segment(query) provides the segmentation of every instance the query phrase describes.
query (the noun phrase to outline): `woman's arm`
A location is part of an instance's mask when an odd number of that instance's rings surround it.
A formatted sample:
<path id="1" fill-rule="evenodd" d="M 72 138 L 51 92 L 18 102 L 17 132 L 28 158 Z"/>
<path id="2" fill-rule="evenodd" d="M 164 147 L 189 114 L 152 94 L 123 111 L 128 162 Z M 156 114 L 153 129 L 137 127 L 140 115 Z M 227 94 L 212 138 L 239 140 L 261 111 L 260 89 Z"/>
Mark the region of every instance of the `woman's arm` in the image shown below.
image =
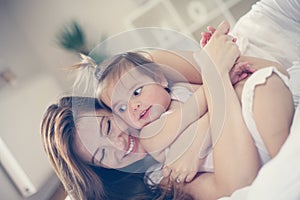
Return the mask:
<path id="1" fill-rule="evenodd" d="M 200 176 L 191 183 L 186 185 L 185 189 L 196 197 L 202 197 L 205 199 L 215 199 L 221 196 L 230 194 L 236 189 L 242 187 L 251 183 L 258 172 L 259 165 L 257 152 L 255 146 L 242 117 L 241 106 L 230 80 L 228 73 L 239 52 L 235 44 L 226 37 L 229 27 L 228 23 L 222 23 L 218 28 L 213 36 L 205 48 L 210 58 L 213 60 L 216 67 L 217 73 L 213 74 L 205 74 L 208 72 L 202 69 L 204 80 L 204 84 L 208 104 L 208 108 L 212 119 L 216 116 L 222 119 L 222 129 L 216 126 L 215 121 L 211 119 L 211 130 L 213 135 L 214 149 L 213 147 L 214 165 L 214 174 L 206 173 Z M 219 109 L 222 107 L 212 103 L 212 98 L 215 98 L 215 93 L 219 93 L 220 89 L 225 91 L 225 95 L 218 103 L 225 106 L 226 111 L 224 116 L 217 116 L 224 111 Z M 216 79 L 222 82 L 222 88 L 215 88 L 207 85 L 206 80 L 212 79 L 214 75 Z M 198 189 L 195 191 L 196 185 Z"/>
<path id="2" fill-rule="evenodd" d="M 196 199 L 216 199 L 219 197 L 230 194 L 236 189 L 244 186 L 252 182 L 258 171 L 259 165 L 257 152 L 252 139 L 244 123 L 241 112 L 241 107 L 239 101 L 229 78 L 228 72 L 235 61 L 238 54 L 237 48 L 225 37 L 229 27 L 227 23 L 223 23 L 218 28 L 208 45 L 207 51 L 218 68 L 217 73 L 210 74 L 214 77 L 209 77 L 204 73 L 204 86 L 208 95 L 206 95 L 210 113 L 217 116 L 224 111 L 219 109 L 225 106 L 226 111 L 224 116 L 219 116 L 222 121 L 222 128 L 220 134 L 216 128 L 216 124 L 212 124 L 211 131 L 215 131 L 214 136 L 215 145 L 213 149 L 214 163 L 214 173 L 205 173 L 194 179 L 191 183 L 185 184 L 183 189 L 190 194 Z M 219 99 L 219 105 L 211 103 L 215 93 L 220 93 L 220 88 L 215 88 L 207 85 L 208 77 L 212 80 L 219 80 L 222 84 L 222 88 L 226 93 L 223 98 Z M 211 61 L 208 67 L 213 70 L 213 64 Z M 214 123 L 215 121 L 210 121 Z"/>
<path id="3" fill-rule="evenodd" d="M 278 76 L 273 74 L 274 75 L 270 76 L 265 84 L 259 85 L 255 91 L 254 106 L 253 108 L 255 121 L 265 143 L 272 157 L 277 154 L 282 144 L 285 140 L 289 131 L 290 125 L 292 121 L 293 111 L 293 107 L 291 93 L 283 82 Z M 230 163 L 228 155 L 235 156 L 234 151 L 230 151 L 234 153 L 221 156 L 224 149 L 228 152 L 229 149 L 236 144 L 243 145 L 238 141 L 244 141 L 233 135 L 236 132 L 223 132 L 227 125 L 225 125 L 220 137 L 215 146 L 214 152 L 215 156 L 215 173 L 205 173 L 199 176 L 190 183 L 185 185 L 185 190 L 196 198 L 202 199 L 214 199 L 227 193 L 247 183 L 247 173 L 236 171 L 236 173 L 241 173 L 245 175 L 245 181 L 234 181 L 230 176 L 235 177 L 235 173 L 231 173 L 222 164 L 222 157 L 227 158 L 227 162 Z M 285 74 L 286 73 L 279 65 L 255 58 L 249 58 L 245 58 L 259 68 L 267 66 L 274 66 Z M 235 183 L 232 188 L 224 189 L 220 188 L 220 181 L 225 180 L 227 183 L 226 179 L 233 180 L 232 183 Z M 235 162 L 234 159 L 243 158 L 238 153 L 233 160 L 234 166 L 229 168 L 236 169 L 237 166 L 243 169 L 243 159 L 239 162 Z M 249 157 L 244 154 L 245 162 L 251 164 L 251 160 L 257 163 L 256 155 Z M 228 83 L 228 78 L 222 77 L 227 93 L 231 90 Z M 252 169 L 253 174 L 248 177 L 249 182 L 255 176 L 255 164 Z M 249 146 L 246 141 L 244 148 L 253 148 L 254 144 Z M 227 139 L 231 140 L 226 142 L 226 137 L 221 136 L 228 135 Z M 223 167 L 229 173 L 225 173 L 224 173 Z M 221 173 L 222 180 L 218 177 Z M 234 128 L 234 124 L 229 126 Z M 229 175 L 229 177 L 223 176 L 227 174 Z M 245 136 L 249 134 L 240 134 Z M 252 154 L 250 149 L 250 156 Z M 240 182 L 242 185 L 238 186 Z"/>
<path id="4" fill-rule="evenodd" d="M 294 109 L 293 108 L 293 103 L 290 91 L 282 81 L 276 74 L 272 74 L 268 79 L 266 83 L 259 85 L 255 91 L 254 105 L 253 109 L 255 122 L 271 156 L 274 157 L 278 152 L 286 138 L 290 130 L 290 125 L 292 122 Z M 217 174 L 209 173 L 204 173 L 197 177 L 191 183 L 184 185 L 184 190 L 195 197 L 195 199 L 215 199 L 217 193 L 219 197 L 223 195 L 221 194 L 216 179 Z M 223 142 L 219 140 L 215 147 L 217 147 Z M 246 154 L 244 158 L 247 158 Z"/>

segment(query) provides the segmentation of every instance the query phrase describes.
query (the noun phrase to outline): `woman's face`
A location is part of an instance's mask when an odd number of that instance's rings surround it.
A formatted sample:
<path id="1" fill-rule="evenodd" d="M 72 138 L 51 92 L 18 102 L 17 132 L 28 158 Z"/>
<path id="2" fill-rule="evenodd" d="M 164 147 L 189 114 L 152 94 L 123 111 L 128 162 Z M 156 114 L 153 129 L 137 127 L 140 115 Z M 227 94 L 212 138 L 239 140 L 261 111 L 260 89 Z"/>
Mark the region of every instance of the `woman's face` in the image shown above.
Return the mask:
<path id="1" fill-rule="evenodd" d="M 108 168 L 120 168 L 125 167 L 135 162 L 144 158 L 146 154 L 146 152 L 139 142 L 137 138 L 130 135 L 123 131 L 127 129 L 126 125 L 123 123 L 109 112 L 103 109 L 101 109 L 93 112 L 83 113 L 80 115 L 76 125 L 77 129 L 77 133 L 75 137 L 74 148 L 77 154 L 85 161 L 97 166 L 100 166 Z"/>

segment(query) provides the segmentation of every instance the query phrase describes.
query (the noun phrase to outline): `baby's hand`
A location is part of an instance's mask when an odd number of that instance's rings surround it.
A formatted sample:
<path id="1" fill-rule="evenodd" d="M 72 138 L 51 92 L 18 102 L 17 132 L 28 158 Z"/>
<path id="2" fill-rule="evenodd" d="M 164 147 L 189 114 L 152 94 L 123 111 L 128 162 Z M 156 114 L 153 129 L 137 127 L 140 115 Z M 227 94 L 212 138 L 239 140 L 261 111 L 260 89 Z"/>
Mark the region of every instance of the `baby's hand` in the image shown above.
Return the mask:
<path id="1" fill-rule="evenodd" d="M 205 46 L 210 39 L 212 35 L 215 31 L 215 28 L 214 28 L 210 26 L 207 27 L 208 31 L 209 32 L 202 32 L 201 35 L 202 37 L 200 41 L 200 44 L 202 48 Z"/>
<path id="2" fill-rule="evenodd" d="M 232 84 L 234 85 L 240 81 L 248 77 L 248 76 L 256 71 L 256 69 L 250 67 L 249 63 L 247 62 L 236 62 L 233 67 L 230 71 L 229 74 Z"/>
<path id="3" fill-rule="evenodd" d="M 204 160 L 205 159 L 200 159 L 195 156 L 195 153 L 188 150 L 183 154 L 182 156 L 172 163 L 168 163 L 168 157 L 163 168 L 162 172 L 164 177 L 166 177 L 170 176 L 170 179 L 176 182 L 176 183 L 180 183 L 191 182 L 197 173 L 200 167 Z"/>

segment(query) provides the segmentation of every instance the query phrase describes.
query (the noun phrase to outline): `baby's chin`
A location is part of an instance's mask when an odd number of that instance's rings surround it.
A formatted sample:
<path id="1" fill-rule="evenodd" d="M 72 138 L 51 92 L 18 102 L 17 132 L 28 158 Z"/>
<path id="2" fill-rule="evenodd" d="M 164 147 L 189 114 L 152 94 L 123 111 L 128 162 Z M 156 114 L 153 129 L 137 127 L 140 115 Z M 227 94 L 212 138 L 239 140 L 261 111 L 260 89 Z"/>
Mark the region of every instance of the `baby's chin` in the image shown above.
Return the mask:
<path id="1" fill-rule="evenodd" d="M 157 118 L 149 118 L 145 120 L 140 120 L 133 122 L 132 121 L 128 123 L 129 125 L 135 129 L 139 130 L 143 128 L 152 122 L 159 118 L 160 117 L 155 117 Z"/>
<path id="2" fill-rule="evenodd" d="M 134 124 L 131 126 L 138 130 L 140 130 L 152 122 L 153 121 L 150 121 L 148 122 L 136 124 Z"/>
<path id="3" fill-rule="evenodd" d="M 152 117 L 146 121 L 144 121 L 138 124 L 135 124 L 135 126 L 138 127 L 136 128 L 140 130 L 141 129 L 152 123 L 152 122 L 156 120 L 161 116 L 155 116 L 157 117 Z"/>

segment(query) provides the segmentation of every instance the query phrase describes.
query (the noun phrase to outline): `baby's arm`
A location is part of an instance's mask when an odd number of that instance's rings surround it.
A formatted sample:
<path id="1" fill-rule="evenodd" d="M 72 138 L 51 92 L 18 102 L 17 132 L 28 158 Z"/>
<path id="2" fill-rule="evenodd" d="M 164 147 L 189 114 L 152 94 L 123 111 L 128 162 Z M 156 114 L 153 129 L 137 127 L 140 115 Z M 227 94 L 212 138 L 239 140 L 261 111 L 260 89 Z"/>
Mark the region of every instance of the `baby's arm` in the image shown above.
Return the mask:
<path id="1" fill-rule="evenodd" d="M 158 119 L 149 124 L 142 129 L 140 133 L 140 140 L 143 146 L 150 154 L 155 151 L 159 151 L 169 146 L 190 124 L 200 118 L 207 110 L 207 106 L 206 99 L 204 93 L 203 86 L 199 86 L 199 87 L 187 101 L 183 104 L 178 105 L 178 101 L 176 108 L 170 113 L 166 114 L 162 116 Z"/>
<path id="2" fill-rule="evenodd" d="M 164 115 L 158 119 L 149 124 L 142 129 L 140 133 L 140 140 L 142 144 L 148 153 L 152 154 L 154 152 L 160 151 L 166 148 L 171 144 L 172 144 L 177 137 L 192 123 L 201 117 L 207 110 L 207 104 L 202 84 L 201 86 L 200 84 L 193 94 L 184 104 L 180 105 L 179 106 L 177 102 L 177 108 L 173 109 L 174 105 L 173 102 L 171 108 L 173 112 Z M 231 76 L 232 80 L 239 80 L 239 78 L 244 72 L 248 70 L 249 66 L 246 62 L 242 62 L 233 67 L 233 75 Z M 156 159 L 158 157 L 153 154 Z M 158 161 L 162 161 L 160 158 Z"/>
<path id="3" fill-rule="evenodd" d="M 171 179 L 183 182 L 190 182 L 194 177 L 197 173 L 204 160 L 212 148 L 211 136 L 209 128 L 209 117 L 207 112 L 206 114 L 196 121 L 189 126 L 176 140 L 170 147 L 168 152 L 164 166 L 163 173 L 164 177 L 171 175 Z"/>
<path id="4" fill-rule="evenodd" d="M 182 105 L 178 106 L 174 109 L 172 113 L 166 114 L 160 118 L 154 121 L 146 126 L 141 130 L 140 135 L 141 142 L 144 147 L 150 154 L 155 151 L 159 151 L 164 149 L 170 145 L 189 125 L 201 117 L 207 110 L 207 104 L 202 84 L 195 91 L 191 97 Z M 245 78 L 244 73 L 251 73 L 254 71 L 249 66 L 247 62 L 240 62 L 233 67 L 231 71 L 230 77 L 232 82 L 235 83 Z M 171 109 L 173 109 L 174 104 L 172 103 Z"/>
<path id="5" fill-rule="evenodd" d="M 153 50 L 148 53 L 150 53 L 150 57 L 153 61 L 154 62 L 160 64 L 163 72 L 169 81 L 176 82 L 176 83 L 181 82 L 186 82 L 196 84 L 202 84 L 202 79 L 200 71 L 200 69 L 197 64 L 193 57 L 193 52 L 191 51 L 177 51 L 176 49 L 176 52 L 168 50 L 163 50 L 159 49 L 161 50 Z"/>

